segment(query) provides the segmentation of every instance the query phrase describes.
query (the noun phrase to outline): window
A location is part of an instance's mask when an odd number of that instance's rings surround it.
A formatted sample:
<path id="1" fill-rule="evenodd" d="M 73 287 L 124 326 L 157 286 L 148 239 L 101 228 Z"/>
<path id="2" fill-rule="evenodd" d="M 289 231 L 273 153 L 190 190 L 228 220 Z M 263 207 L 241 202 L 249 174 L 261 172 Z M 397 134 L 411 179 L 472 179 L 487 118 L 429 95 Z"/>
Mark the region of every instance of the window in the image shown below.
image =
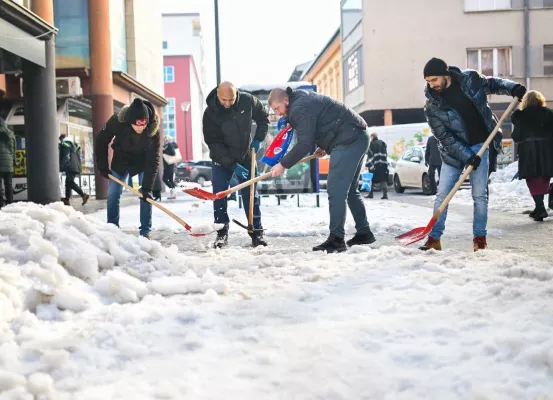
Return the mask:
<path id="1" fill-rule="evenodd" d="M 543 0 L 543 7 L 553 7 L 553 0 Z"/>
<path id="2" fill-rule="evenodd" d="M 360 47 L 348 56 L 344 64 L 344 69 L 346 72 L 346 93 L 349 93 L 357 88 L 363 84 L 362 77 L 362 47 Z"/>
<path id="3" fill-rule="evenodd" d="M 488 49 L 473 49 L 467 50 L 467 68 L 479 71 L 486 76 L 511 76 L 512 72 L 512 65 L 511 48 L 492 48 Z"/>
<path id="4" fill-rule="evenodd" d="M 163 49 L 167 49 L 168 48 L 168 44 L 167 41 L 163 41 L 162 43 L 162 47 Z"/>
<path id="5" fill-rule="evenodd" d="M 201 36 L 201 24 L 199 19 L 196 19 L 192 21 L 192 26 L 193 30 L 192 35 L 195 36 Z"/>
<path id="6" fill-rule="evenodd" d="M 484 11 L 503 10 L 512 8 L 512 0 L 465 0 L 465 11 Z"/>
<path id="7" fill-rule="evenodd" d="M 553 44 L 551 45 L 544 45 L 544 75 L 553 75 Z"/>
<path id="8" fill-rule="evenodd" d="M 175 98 L 167 98 L 168 105 L 164 107 L 163 112 L 163 118 L 164 134 L 172 137 L 176 142 L 176 117 Z"/>
<path id="9" fill-rule="evenodd" d="M 173 83 L 175 79 L 174 72 L 174 66 L 164 66 L 164 83 Z"/>

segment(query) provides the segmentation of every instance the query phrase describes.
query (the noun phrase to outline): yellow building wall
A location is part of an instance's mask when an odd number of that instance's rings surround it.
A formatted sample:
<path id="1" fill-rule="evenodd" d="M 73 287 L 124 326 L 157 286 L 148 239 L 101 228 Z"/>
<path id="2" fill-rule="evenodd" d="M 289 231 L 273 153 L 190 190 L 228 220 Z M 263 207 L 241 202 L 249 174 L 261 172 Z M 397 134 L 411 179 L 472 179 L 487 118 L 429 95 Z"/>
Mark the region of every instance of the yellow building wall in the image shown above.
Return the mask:
<path id="1" fill-rule="evenodd" d="M 341 40 L 338 36 L 317 62 L 303 79 L 317 85 L 317 89 L 319 93 L 325 94 L 339 101 L 343 102 L 343 82 L 342 69 L 341 46 Z"/>

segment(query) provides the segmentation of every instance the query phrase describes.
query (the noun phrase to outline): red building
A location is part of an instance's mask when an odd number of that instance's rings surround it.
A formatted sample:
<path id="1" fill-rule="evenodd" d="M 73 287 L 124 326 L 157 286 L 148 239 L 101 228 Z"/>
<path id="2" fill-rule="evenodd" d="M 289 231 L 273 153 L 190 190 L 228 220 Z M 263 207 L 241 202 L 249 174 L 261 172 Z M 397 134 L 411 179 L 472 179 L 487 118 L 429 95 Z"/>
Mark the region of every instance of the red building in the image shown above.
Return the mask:
<path id="1" fill-rule="evenodd" d="M 164 70 L 165 94 L 168 104 L 164 109 L 163 115 L 164 127 L 164 134 L 171 136 L 176 140 L 184 160 L 199 160 L 204 158 L 205 145 L 203 145 L 202 118 L 205 102 L 193 56 L 188 55 L 180 56 L 164 56 Z"/>

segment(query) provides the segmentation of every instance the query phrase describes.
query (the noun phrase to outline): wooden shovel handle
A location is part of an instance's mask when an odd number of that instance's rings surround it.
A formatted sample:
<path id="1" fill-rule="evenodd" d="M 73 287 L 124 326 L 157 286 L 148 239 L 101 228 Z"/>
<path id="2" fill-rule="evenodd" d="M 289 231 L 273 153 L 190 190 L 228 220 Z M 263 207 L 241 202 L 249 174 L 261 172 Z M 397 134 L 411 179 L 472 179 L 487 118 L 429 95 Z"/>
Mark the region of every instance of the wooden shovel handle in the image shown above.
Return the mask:
<path id="1" fill-rule="evenodd" d="M 225 191 L 217 193 L 217 198 L 223 198 L 237 191 L 262 180 L 267 179 L 271 177 L 271 172 L 260 175 L 254 178 L 244 182 L 229 189 Z M 317 155 L 313 154 L 302 159 L 297 163 L 295 165 L 306 162 L 318 157 Z"/>
<path id="2" fill-rule="evenodd" d="M 518 97 L 515 97 L 494 128 L 478 152 L 477 155 L 481 157 L 494 139 L 496 135 L 502 124 L 508 115 L 510 115 L 513 110 L 516 106 L 519 101 Z M 459 179 L 453 188 L 435 213 L 434 212 L 433 218 L 437 219 L 443 212 L 453 197 L 469 175 L 473 170 L 473 166 L 469 165 Z"/>
<path id="3" fill-rule="evenodd" d="M 186 230 L 191 231 L 192 227 L 184 221 L 171 211 L 148 197 L 147 202 L 156 207 L 171 217 L 185 228 Z M 109 173 L 108 177 L 122 186 L 132 191 L 141 198 L 143 197 L 142 193 L 138 190 L 128 185 L 124 182 L 110 174 Z"/>

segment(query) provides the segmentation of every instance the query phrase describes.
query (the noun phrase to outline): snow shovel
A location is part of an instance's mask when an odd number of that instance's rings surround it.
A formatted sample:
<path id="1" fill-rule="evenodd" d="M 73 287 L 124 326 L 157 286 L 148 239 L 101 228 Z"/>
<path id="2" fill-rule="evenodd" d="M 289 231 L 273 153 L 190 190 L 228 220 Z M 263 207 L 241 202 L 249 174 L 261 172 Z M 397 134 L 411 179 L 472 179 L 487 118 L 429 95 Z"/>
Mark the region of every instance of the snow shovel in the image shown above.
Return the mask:
<path id="1" fill-rule="evenodd" d="M 437 220 L 453 197 L 458 190 L 472 171 L 473 167 L 469 165 L 461 176 L 456 184 L 442 203 L 433 215 L 430 221 L 426 227 L 419 227 L 396 237 L 397 240 L 404 246 L 417 242 L 425 238 L 431 231 Z M 481 157 L 494 138 L 506 117 L 511 114 L 511 113 L 519 101 L 519 99 L 515 97 L 496 125 L 479 151 L 477 155 Z"/>
<path id="2" fill-rule="evenodd" d="M 254 203 L 255 186 L 255 182 L 250 185 L 250 192 L 248 222 L 247 226 L 241 223 L 235 219 L 233 219 L 233 223 L 234 222 L 243 228 L 246 229 L 252 238 L 252 246 L 256 248 L 259 244 L 257 238 L 257 236 L 253 234 L 255 230 L 253 225 Z M 251 171 L 251 177 L 250 181 L 252 181 L 255 176 L 256 164 L 256 154 L 255 149 L 252 148 L 252 152 Z"/>
<path id="3" fill-rule="evenodd" d="M 222 228 L 222 225 L 223 224 L 216 224 L 205 226 L 198 227 L 194 229 L 188 224 L 171 211 L 166 208 L 158 203 L 151 199 L 147 199 L 147 202 L 151 204 L 167 214 L 184 227 L 189 232 L 191 236 L 204 236 L 217 230 Z M 136 189 L 128 185 L 124 182 L 113 176 L 114 175 L 108 174 L 109 178 L 129 190 L 133 192 L 141 198 L 143 197 L 142 193 Z M 221 225 L 220 228 L 214 225 Z"/>
<path id="4" fill-rule="evenodd" d="M 199 188 L 185 189 L 183 191 L 188 194 L 203 200 L 215 200 L 224 198 L 230 194 L 255 183 L 259 181 L 267 179 L 271 177 L 271 172 L 268 172 L 240 184 L 224 191 L 216 193 L 212 193 Z M 300 160 L 296 165 L 301 163 L 306 162 L 318 157 L 317 155 L 313 154 Z"/>

